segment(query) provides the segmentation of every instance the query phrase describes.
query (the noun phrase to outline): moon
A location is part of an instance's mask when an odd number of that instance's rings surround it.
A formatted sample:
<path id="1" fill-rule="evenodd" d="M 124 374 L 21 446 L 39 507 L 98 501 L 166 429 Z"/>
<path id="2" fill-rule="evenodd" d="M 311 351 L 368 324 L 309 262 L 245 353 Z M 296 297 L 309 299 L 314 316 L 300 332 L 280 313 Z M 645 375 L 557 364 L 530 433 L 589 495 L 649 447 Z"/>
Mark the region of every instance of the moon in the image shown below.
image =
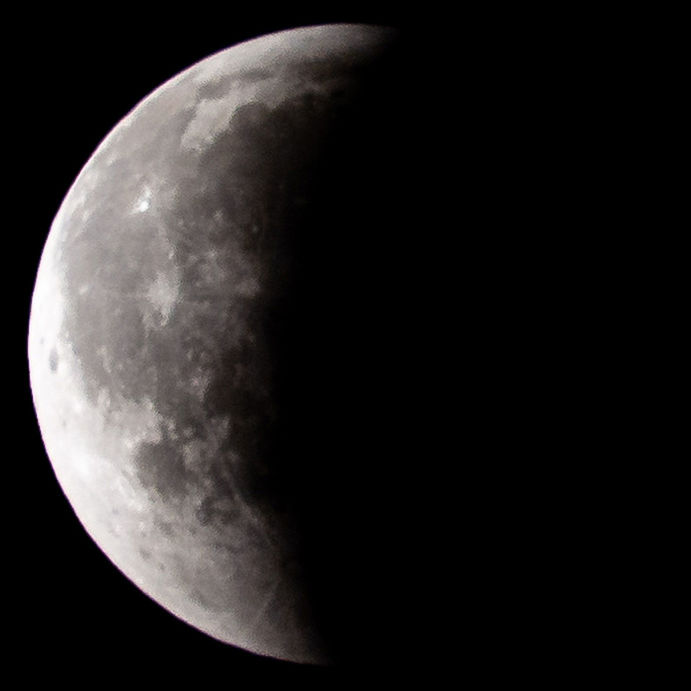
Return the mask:
<path id="1" fill-rule="evenodd" d="M 383 358 L 375 337 L 387 317 L 381 268 L 391 235 L 392 184 L 401 165 L 391 102 L 397 35 L 393 29 L 364 25 L 325 25 L 280 32 L 243 43 L 205 59 L 162 85 L 128 114 L 101 143 L 68 192 L 52 224 L 40 262 L 32 302 L 28 341 L 31 387 L 42 436 L 59 484 L 84 528 L 117 568 L 167 611 L 214 638 L 258 654 L 301 663 L 328 664 L 339 657 L 338 627 L 364 587 L 361 564 L 375 553 L 372 541 L 362 550 L 380 488 L 376 480 L 362 492 L 362 468 L 375 468 L 364 448 L 374 425 L 376 388 L 369 379 Z"/>

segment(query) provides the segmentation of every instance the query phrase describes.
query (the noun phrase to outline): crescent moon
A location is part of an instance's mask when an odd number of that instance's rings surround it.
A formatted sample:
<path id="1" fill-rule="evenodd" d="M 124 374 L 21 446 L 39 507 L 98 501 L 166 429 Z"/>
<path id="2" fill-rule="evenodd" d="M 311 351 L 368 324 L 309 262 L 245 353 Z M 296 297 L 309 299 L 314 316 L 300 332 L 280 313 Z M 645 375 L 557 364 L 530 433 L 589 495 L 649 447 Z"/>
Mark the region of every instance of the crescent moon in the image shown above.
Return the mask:
<path id="1" fill-rule="evenodd" d="M 363 94 L 363 75 L 385 55 L 396 35 L 391 29 L 361 25 L 330 25 L 280 32 L 230 48 L 196 64 L 161 86 L 124 118 L 104 140 L 73 183 L 53 223 L 42 256 L 33 295 L 28 344 L 32 392 L 43 439 L 59 483 L 84 528 L 120 571 L 169 612 L 214 638 L 256 653 L 291 661 L 323 664 L 333 660 L 305 583 L 296 506 L 299 490 L 277 448 L 286 409 L 275 330 L 302 275 L 296 248 L 320 183 L 321 155 Z"/>

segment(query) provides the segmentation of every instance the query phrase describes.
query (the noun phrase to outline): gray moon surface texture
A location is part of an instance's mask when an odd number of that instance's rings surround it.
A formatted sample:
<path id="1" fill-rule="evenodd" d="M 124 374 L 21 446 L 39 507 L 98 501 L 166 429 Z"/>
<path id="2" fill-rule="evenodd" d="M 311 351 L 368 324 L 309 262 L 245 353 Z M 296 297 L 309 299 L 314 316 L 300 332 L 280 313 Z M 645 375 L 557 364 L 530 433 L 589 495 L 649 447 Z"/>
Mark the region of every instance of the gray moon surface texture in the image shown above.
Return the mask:
<path id="1" fill-rule="evenodd" d="M 31 384 L 41 434 L 60 486 L 87 532 L 117 567 L 142 590 L 177 617 L 217 639 L 259 654 L 296 662 L 327 663 L 334 659 L 317 602 L 337 584 L 317 586 L 319 572 L 332 575 L 356 560 L 357 539 L 339 522 L 345 501 L 329 513 L 329 492 L 343 484 L 353 491 L 358 482 L 325 469 L 347 467 L 342 457 L 358 451 L 349 431 L 364 425 L 349 402 L 326 414 L 350 376 L 365 378 L 348 354 L 361 353 L 361 338 L 354 336 L 348 284 L 371 279 L 377 271 L 352 263 L 367 253 L 352 246 L 387 216 L 381 208 L 370 213 L 380 185 L 386 197 L 386 172 L 369 159 L 386 128 L 383 115 L 364 137 L 348 123 L 368 123 L 368 99 L 381 99 L 387 85 L 376 77 L 397 34 L 391 29 L 361 25 L 327 25 L 281 32 L 240 44 L 201 61 L 156 89 L 114 128 L 81 171 L 57 213 L 42 255 L 32 302 L 28 344 Z M 314 567 L 317 539 L 303 532 L 322 517 L 335 526 L 323 534 L 328 567 Z"/>

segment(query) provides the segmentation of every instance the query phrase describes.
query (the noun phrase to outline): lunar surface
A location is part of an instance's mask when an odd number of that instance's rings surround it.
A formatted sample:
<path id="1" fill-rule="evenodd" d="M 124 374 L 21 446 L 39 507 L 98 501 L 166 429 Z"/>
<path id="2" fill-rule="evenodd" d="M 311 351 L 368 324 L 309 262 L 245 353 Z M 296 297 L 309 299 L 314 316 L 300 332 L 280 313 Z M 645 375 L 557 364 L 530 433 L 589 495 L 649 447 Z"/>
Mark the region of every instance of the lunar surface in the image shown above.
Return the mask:
<path id="1" fill-rule="evenodd" d="M 391 77 L 396 35 L 391 29 L 358 25 L 335 25 L 292 30 L 256 39 L 209 57 L 164 84 L 127 115 L 99 146 L 70 189 L 52 225 L 41 260 L 33 297 L 29 334 L 31 386 L 42 435 L 58 480 L 82 525 L 115 565 L 150 597 L 178 617 L 215 638 L 256 653 L 298 662 L 328 663 L 337 657 L 339 623 L 357 593 L 380 586 L 361 575 L 364 561 L 383 550 L 371 539 L 364 556 L 357 553 L 369 524 L 362 513 L 380 500 L 356 493 L 373 464 L 363 448 L 376 414 L 377 387 L 366 382 L 382 357 L 372 337 L 388 313 L 373 290 L 386 241 L 374 241 L 377 232 L 390 232 L 391 177 L 401 162 L 392 160 L 395 111 L 387 105 L 397 84 Z"/>

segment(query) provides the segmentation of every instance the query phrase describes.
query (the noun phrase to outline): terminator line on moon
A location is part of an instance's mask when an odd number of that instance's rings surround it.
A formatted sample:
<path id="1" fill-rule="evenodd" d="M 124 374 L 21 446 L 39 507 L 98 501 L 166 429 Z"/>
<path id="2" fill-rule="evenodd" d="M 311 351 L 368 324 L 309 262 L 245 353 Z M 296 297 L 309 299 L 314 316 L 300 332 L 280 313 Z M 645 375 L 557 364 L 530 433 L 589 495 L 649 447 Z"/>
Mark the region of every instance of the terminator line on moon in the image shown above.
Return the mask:
<path id="1" fill-rule="evenodd" d="M 117 567 L 149 596 L 180 618 L 215 638 L 257 653 L 292 661 L 323 663 L 330 660 L 303 586 L 291 496 L 280 489 L 291 470 L 274 457 L 274 430 L 279 428 L 282 409 L 277 402 L 278 373 L 272 331 L 300 268 L 289 248 L 309 206 L 321 149 L 332 123 L 357 97 L 362 70 L 386 52 L 393 30 L 361 25 L 333 25 L 286 31 L 241 44 L 200 62 L 160 87 L 118 124 L 93 155 L 69 191 L 53 223 L 42 256 L 33 297 L 29 333 L 29 358 L 32 392 L 43 439 L 60 485 L 86 530 Z"/>

